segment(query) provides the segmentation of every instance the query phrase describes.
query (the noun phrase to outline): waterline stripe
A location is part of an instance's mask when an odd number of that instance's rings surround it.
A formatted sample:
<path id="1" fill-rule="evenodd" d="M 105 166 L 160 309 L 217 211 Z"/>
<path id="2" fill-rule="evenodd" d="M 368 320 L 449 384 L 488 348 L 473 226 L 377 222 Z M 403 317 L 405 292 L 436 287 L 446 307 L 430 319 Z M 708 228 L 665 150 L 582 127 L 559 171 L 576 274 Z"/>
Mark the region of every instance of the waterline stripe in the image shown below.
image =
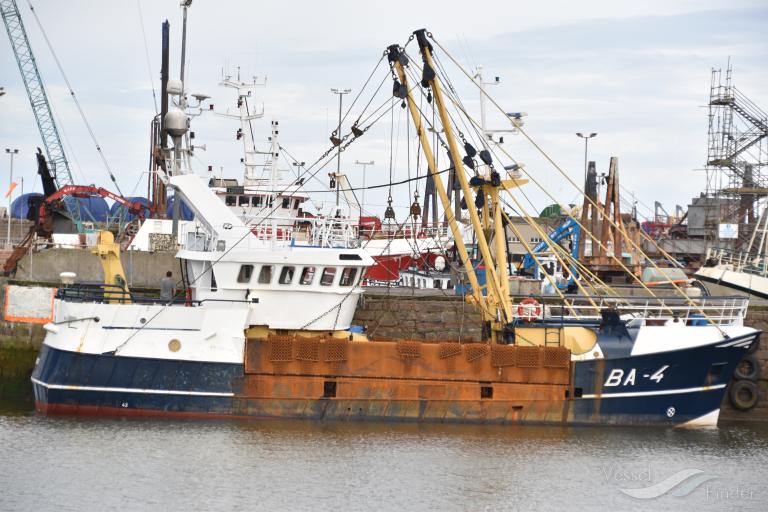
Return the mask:
<path id="1" fill-rule="evenodd" d="M 742 343 L 748 343 L 753 341 L 755 337 L 751 337 L 747 339 L 735 339 L 737 340 L 727 342 L 723 344 L 716 345 L 717 348 L 722 348 L 734 346 L 737 346 Z"/>
<path id="2" fill-rule="evenodd" d="M 228 392 L 206 392 L 190 391 L 168 390 L 159 390 L 135 388 L 99 387 L 89 386 L 81 386 L 54 384 L 45 383 L 35 378 L 31 378 L 32 382 L 48 389 L 80 391 L 115 392 L 130 393 L 153 394 L 191 396 L 209 396 L 230 397 L 234 396 L 234 393 Z"/>
<path id="3" fill-rule="evenodd" d="M 652 391 L 627 392 L 619 393 L 605 393 L 600 395 L 594 394 L 584 394 L 581 398 L 609 398 L 632 397 L 648 396 L 667 395 L 708 391 L 725 388 L 727 384 L 718 384 L 718 385 L 668 390 Z"/>

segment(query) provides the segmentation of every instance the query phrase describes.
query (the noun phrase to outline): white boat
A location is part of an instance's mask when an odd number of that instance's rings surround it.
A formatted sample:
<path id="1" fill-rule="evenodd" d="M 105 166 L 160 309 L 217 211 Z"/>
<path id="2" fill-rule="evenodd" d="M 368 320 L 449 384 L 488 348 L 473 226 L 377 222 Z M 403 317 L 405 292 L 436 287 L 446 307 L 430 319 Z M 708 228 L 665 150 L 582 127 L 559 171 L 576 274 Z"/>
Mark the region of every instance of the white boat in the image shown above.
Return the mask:
<path id="1" fill-rule="evenodd" d="M 761 299 L 768 299 L 768 244 L 766 238 L 768 231 L 768 208 L 765 208 L 752 233 L 746 250 L 739 252 L 721 249 L 708 249 L 704 264 L 695 274 L 696 278 L 706 283 L 711 289 L 722 288 L 718 292 L 734 292 L 745 293 Z"/>

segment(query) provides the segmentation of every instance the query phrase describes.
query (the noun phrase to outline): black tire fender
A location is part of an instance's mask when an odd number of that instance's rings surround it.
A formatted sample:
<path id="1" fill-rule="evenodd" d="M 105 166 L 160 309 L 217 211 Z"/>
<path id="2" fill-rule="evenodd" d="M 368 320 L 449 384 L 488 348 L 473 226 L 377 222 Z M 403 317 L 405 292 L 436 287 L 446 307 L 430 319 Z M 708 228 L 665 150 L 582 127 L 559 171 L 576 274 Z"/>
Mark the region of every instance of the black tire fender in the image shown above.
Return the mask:
<path id="1" fill-rule="evenodd" d="M 760 366 L 759 362 L 755 356 L 751 354 L 748 354 L 738 363 L 734 372 L 734 377 L 738 380 L 743 380 L 756 381 L 760 376 Z"/>
<path id="2" fill-rule="evenodd" d="M 729 399 L 732 405 L 737 409 L 743 411 L 747 411 L 755 407 L 759 399 L 759 390 L 757 385 L 753 382 L 749 380 L 738 380 L 731 384 L 729 392 Z"/>

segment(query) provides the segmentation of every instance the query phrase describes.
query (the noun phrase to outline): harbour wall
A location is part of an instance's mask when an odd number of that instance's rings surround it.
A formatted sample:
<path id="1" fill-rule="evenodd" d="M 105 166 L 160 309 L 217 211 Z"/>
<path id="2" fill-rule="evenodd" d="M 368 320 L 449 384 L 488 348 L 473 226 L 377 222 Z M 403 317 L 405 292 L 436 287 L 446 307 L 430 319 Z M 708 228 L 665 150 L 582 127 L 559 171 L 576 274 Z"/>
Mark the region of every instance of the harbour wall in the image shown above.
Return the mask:
<path id="1" fill-rule="evenodd" d="M 56 287 L 62 272 L 73 272 L 77 274 L 77 282 L 103 282 L 104 278 L 101 264 L 98 256 L 87 250 L 60 248 L 53 248 L 36 252 L 31 251 L 19 261 L 15 277 L 16 281 L 50 283 Z M 124 251 L 121 257 L 129 286 L 144 288 L 155 288 L 166 272 L 170 270 L 178 277 L 180 272 L 179 265 L 174 252 Z"/>
<path id="2" fill-rule="evenodd" d="M 44 331 L 41 325 L 6 322 L 3 318 L 0 322 L 0 410 L 17 410 L 22 411 L 31 409 L 33 402 L 32 388 L 29 380 L 41 344 L 44 336 Z M 7 279 L 0 277 L 0 311 L 5 311 L 5 287 Z"/>

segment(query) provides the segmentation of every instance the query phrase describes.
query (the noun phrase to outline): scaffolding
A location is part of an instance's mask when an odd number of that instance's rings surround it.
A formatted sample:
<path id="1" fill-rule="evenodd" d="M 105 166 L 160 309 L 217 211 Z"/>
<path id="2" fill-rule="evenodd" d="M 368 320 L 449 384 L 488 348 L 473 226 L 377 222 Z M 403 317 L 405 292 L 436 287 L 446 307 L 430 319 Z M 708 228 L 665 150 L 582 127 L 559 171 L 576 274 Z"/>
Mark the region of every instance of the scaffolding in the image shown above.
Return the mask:
<path id="1" fill-rule="evenodd" d="M 748 242 L 759 217 L 758 202 L 768 196 L 768 176 L 765 171 L 768 160 L 768 115 L 732 84 L 732 68 L 729 62 L 724 75 L 721 69 L 712 69 L 710 96 L 708 107 L 709 126 L 708 133 L 708 150 L 706 166 L 707 183 L 706 196 L 714 199 L 717 205 L 717 215 L 708 215 L 706 228 L 720 247 L 726 240 L 719 240 L 717 224 L 730 223 L 738 225 L 738 238 L 732 241 L 734 250 L 741 250 Z"/>

